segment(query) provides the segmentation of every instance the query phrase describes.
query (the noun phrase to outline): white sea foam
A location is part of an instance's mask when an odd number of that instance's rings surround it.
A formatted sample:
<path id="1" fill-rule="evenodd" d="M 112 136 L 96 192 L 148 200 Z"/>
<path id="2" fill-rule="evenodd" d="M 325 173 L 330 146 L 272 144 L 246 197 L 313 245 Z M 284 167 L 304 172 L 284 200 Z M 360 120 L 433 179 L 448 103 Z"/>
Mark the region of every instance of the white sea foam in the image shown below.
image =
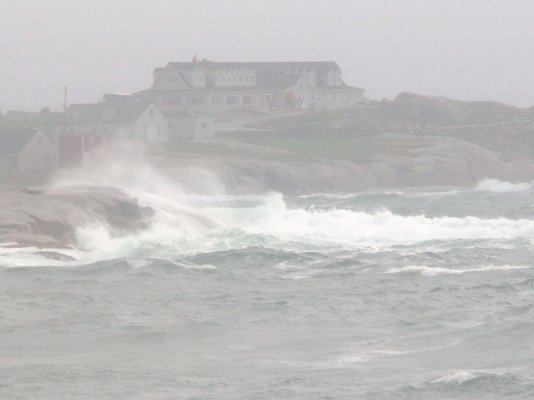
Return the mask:
<path id="1" fill-rule="evenodd" d="M 77 247 L 85 252 L 80 259 L 80 264 L 115 258 L 171 257 L 177 254 L 191 254 L 222 250 L 239 249 L 251 246 L 264 245 L 276 248 L 301 250 L 308 248 L 339 246 L 360 251 L 371 249 L 377 252 L 396 245 L 411 245 L 431 241 L 482 240 L 509 240 L 519 238 L 530 240 L 534 237 L 534 220 L 501 218 L 485 219 L 474 217 L 430 217 L 423 215 L 398 215 L 386 210 L 367 212 L 342 209 L 289 208 L 280 194 L 259 197 L 240 203 L 240 197 L 217 198 L 214 204 L 210 204 L 209 195 L 203 202 L 174 194 L 167 195 L 135 189 L 119 188 L 156 212 L 149 228 L 141 232 L 121 237 L 113 237 L 104 223 L 100 222 L 79 228 L 77 234 Z M 476 272 L 467 270 L 441 270 L 418 271 L 425 274 Z M 0 253 L 5 255 L 5 248 L 0 248 Z M 486 267 L 496 269 L 503 267 Z"/>
<path id="2" fill-rule="evenodd" d="M 512 183 L 498 180 L 494 179 L 485 179 L 477 184 L 475 189 L 479 191 L 484 191 L 500 193 L 509 192 L 517 192 L 530 190 L 532 187 L 532 183 Z"/>
<path id="3" fill-rule="evenodd" d="M 442 274 L 458 275 L 468 273 L 500 271 L 518 270 L 532 268 L 528 266 L 500 265 L 502 266 L 485 266 L 474 268 L 460 269 L 456 269 L 440 267 L 416 266 L 409 266 L 398 268 L 392 268 L 385 272 L 385 274 L 410 273 L 419 273 L 425 276 L 434 276 Z"/>
<path id="4" fill-rule="evenodd" d="M 79 259 L 83 257 L 84 253 L 76 249 L 41 248 L 30 246 L 32 247 L 0 247 L 0 265 L 8 268 L 22 266 L 34 267 L 35 266 L 54 266 L 75 265 Z"/>
<path id="5" fill-rule="evenodd" d="M 497 377 L 504 376 L 510 373 L 510 372 L 503 369 L 489 369 L 487 370 L 464 370 L 456 371 L 452 373 L 436 379 L 431 381 L 431 383 L 436 384 L 454 384 L 461 385 L 465 383 L 481 377 L 488 376 L 492 376 Z"/>
<path id="6" fill-rule="evenodd" d="M 293 240 L 316 244 L 325 243 L 334 243 L 352 246 L 384 246 L 398 244 L 410 244 L 436 240 L 483 239 L 511 239 L 521 237 L 534 237 L 534 221 L 525 219 L 515 220 L 505 218 L 485 219 L 474 217 L 441 217 L 433 218 L 422 215 L 408 216 L 396 215 L 387 210 L 372 212 L 364 212 L 341 209 L 324 210 L 304 209 L 292 209 L 287 207 L 281 195 L 273 195 L 266 198 L 263 205 L 252 208 L 222 208 L 206 210 L 207 214 L 219 221 L 222 226 L 244 230 L 248 233 L 271 235 L 283 240 Z"/>

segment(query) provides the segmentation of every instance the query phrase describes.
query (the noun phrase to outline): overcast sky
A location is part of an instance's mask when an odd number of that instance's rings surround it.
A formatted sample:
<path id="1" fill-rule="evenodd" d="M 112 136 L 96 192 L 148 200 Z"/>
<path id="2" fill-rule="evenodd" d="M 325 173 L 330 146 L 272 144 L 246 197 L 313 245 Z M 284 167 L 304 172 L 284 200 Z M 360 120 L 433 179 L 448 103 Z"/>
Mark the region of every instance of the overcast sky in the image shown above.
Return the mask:
<path id="1" fill-rule="evenodd" d="M 341 67 L 347 84 L 365 88 L 372 99 L 391 98 L 403 90 L 467 100 L 489 99 L 525 106 L 534 106 L 534 0 L 0 0 L 0 109 L 13 108 L 35 109 L 46 105 L 56 109 L 62 105 L 63 85 L 69 88 L 71 102 L 97 101 L 104 92 L 130 92 L 145 89 L 151 84 L 152 70 L 171 61 L 189 61 L 194 54 L 217 61 L 237 61 L 336 60 Z"/>

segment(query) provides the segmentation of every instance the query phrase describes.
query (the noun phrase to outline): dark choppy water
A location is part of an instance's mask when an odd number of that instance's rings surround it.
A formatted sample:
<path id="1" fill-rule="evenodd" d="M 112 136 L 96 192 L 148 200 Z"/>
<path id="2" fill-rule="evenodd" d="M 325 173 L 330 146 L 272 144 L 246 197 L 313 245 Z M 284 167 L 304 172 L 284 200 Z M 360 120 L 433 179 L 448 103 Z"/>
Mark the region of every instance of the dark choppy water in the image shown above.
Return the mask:
<path id="1" fill-rule="evenodd" d="M 385 192 L 343 196 L 208 198 L 180 199 L 180 207 L 189 207 L 214 222 L 215 228 L 201 228 L 193 219 L 182 220 L 174 202 L 146 194 L 144 201 L 161 211 L 151 230 L 131 238 L 110 239 L 104 227 L 92 226 L 79 231 L 80 250 L 60 251 L 79 261 L 58 261 L 33 249 L 15 249 L 5 245 L 0 251 L 0 390 L 1 399 L 479 399 L 534 399 L 534 191 L 525 185 L 513 186 L 491 181 L 477 190 L 434 192 Z"/>

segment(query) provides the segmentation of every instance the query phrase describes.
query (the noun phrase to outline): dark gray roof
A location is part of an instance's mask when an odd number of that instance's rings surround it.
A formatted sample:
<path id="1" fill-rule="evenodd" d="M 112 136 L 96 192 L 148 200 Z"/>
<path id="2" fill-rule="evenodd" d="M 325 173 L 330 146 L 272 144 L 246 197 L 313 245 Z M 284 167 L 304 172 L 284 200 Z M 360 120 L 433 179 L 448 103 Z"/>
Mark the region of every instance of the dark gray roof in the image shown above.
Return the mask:
<path id="1" fill-rule="evenodd" d="M 225 68 L 233 69 L 234 68 L 255 68 L 259 73 L 279 71 L 285 72 L 288 68 L 309 69 L 314 69 L 318 72 L 326 72 L 331 69 L 340 69 L 336 62 L 332 61 L 315 61 L 303 62 L 299 61 L 293 62 L 224 62 L 202 61 L 196 62 L 172 62 L 169 64 L 178 69 L 191 71 L 198 67 L 202 67 L 214 71 L 218 69 Z"/>
<path id="2" fill-rule="evenodd" d="M 161 74 L 154 82 L 151 88 L 134 93 L 134 96 L 140 96 L 147 97 L 153 95 L 162 95 L 166 94 L 173 95 L 177 92 L 184 93 L 197 93 L 218 91 L 225 92 L 261 92 L 287 89 L 296 84 L 302 75 L 303 70 L 309 71 L 314 70 L 316 74 L 315 85 L 318 90 L 341 92 L 364 91 L 364 89 L 348 86 L 343 80 L 340 85 L 332 86 L 327 83 L 327 73 L 332 70 L 336 71 L 341 70 L 335 61 L 310 61 L 282 62 L 218 62 L 202 60 L 195 62 L 171 62 L 164 68 L 156 68 L 154 72 L 160 72 L 171 66 L 181 77 L 188 88 L 171 90 L 165 89 L 155 89 L 163 77 Z M 238 86 L 215 85 L 213 81 L 213 73 L 221 69 L 236 69 L 239 68 L 255 69 L 256 81 L 253 86 L 244 85 Z M 202 67 L 208 72 L 205 86 L 195 87 L 191 84 L 192 73 L 197 67 Z"/>
<path id="3" fill-rule="evenodd" d="M 191 90 L 198 91 L 205 89 L 225 91 L 276 90 L 286 89 L 296 84 L 303 70 L 313 70 L 317 73 L 316 82 L 317 88 L 327 88 L 330 90 L 337 90 L 348 87 L 343 83 L 339 86 L 333 87 L 328 85 L 323 81 L 330 70 L 339 70 L 339 67 L 335 61 L 285 62 L 225 62 L 199 61 L 197 62 L 170 62 L 168 65 L 174 68 L 189 88 L 181 91 Z M 206 83 L 206 87 L 192 87 L 190 80 L 190 75 L 197 67 L 202 67 L 211 72 L 214 72 L 221 69 L 228 69 L 245 68 L 254 69 L 256 73 L 256 84 L 253 86 L 239 86 L 235 87 L 219 86 L 214 85 L 209 78 Z M 153 90 L 150 89 L 135 93 L 137 94 L 149 93 Z M 165 68 L 158 68 L 154 71 L 161 71 Z M 299 73 L 294 73 L 296 69 Z"/>
<path id="4" fill-rule="evenodd" d="M 131 124 L 136 122 L 150 105 L 146 103 L 94 103 L 92 104 L 73 104 L 69 106 L 67 113 L 74 112 L 78 112 L 78 116 L 74 121 L 69 120 L 68 124 L 82 124 L 95 125 L 104 124 L 108 125 L 121 124 Z M 105 119 L 105 112 L 107 111 L 112 112 L 111 117 Z"/>
<path id="5" fill-rule="evenodd" d="M 11 154 L 17 154 L 21 152 L 27 144 L 39 131 L 39 129 L 15 129 L 13 130 L 4 130 L 0 131 L 0 156 L 3 156 Z"/>

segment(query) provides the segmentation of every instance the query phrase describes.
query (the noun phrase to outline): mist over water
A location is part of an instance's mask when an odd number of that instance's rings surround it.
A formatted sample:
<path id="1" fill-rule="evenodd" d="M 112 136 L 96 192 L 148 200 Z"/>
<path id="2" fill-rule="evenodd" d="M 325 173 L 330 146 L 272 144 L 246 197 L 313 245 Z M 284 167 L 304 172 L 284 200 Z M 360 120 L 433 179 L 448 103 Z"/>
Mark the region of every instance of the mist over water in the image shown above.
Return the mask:
<path id="1" fill-rule="evenodd" d="M 534 400 L 534 111 L 533 0 L 291 0 L 91 0 L 0 1 L 0 400 L 355 400 Z"/>
<path id="2" fill-rule="evenodd" d="M 48 249 L 0 244 L 0 280 L 2 380 L 9 384 L 0 389 L 3 397 L 28 394 L 41 398 L 143 398 L 367 398 L 372 399 L 529 398 L 534 395 L 534 353 L 530 345 L 533 326 L 534 226 L 531 185 L 485 180 L 472 189 L 377 191 L 338 195 L 285 196 L 275 193 L 251 196 L 222 193 L 212 179 L 213 193 L 196 194 L 187 190 L 188 183 L 172 184 L 160 177 L 140 171 L 135 180 L 124 180 L 119 167 L 116 172 L 81 183 L 64 175 L 50 190 L 120 191 L 154 211 L 145 229 L 116 236 L 101 216 L 88 214 L 87 224 L 77 227 L 75 245 Z"/>

